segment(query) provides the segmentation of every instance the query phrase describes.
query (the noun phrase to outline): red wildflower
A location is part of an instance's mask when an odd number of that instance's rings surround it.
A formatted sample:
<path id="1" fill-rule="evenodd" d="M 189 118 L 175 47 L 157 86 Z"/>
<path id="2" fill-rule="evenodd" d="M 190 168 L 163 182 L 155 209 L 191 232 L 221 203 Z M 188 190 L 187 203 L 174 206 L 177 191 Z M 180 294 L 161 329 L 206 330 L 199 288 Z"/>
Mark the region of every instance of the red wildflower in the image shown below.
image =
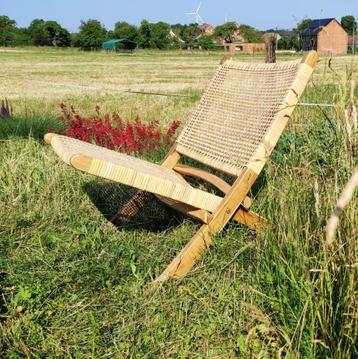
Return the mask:
<path id="1" fill-rule="evenodd" d="M 126 121 L 125 125 L 122 119 L 117 113 L 109 114 L 108 113 L 101 117 L 100 112 L 100 108 L 97 104 L 95 108 L 96 115 L 93 117 L 83 117 L 75 110 L 73 106 L 67 107 L 66 103 L 61 103 L 60 107 L 62 114 L 60 118 L 65 125 L 62 133 L 70 137 L 93 143 L 111 149 L 122 151 L 127 153 L 151 151 L 161 146 L 172 144 L 172 138 L 175 134 L 177 129 L 180 125 L 180 121 L 173 121 L 167 130 L 163 134 L 158 121 L 152 121 L 144 124 L 138 116 L 133 122 Z"/>

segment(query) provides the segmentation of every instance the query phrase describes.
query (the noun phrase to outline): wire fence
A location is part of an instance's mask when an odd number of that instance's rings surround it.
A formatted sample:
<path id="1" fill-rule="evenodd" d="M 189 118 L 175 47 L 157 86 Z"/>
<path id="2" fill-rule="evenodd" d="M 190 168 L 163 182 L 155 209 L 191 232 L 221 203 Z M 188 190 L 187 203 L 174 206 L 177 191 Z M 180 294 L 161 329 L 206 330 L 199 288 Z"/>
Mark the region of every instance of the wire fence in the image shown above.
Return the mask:
<path id="1" fill-rule="evenodd" d="M 82 89 L 92 91 L 108 92 L 112 92 L 128 94 L 146 95 L 155 96 L 171 97 L 186 98 L 192 98 L 192 96 L 190 95 L 174 93 L 167 93 L 151 91 L 147 91 L 135 89 L 118 89 L 110 88 L 99 86 L 92 86 L 82 85 L 71 83 L 56 83 L 44 81 L 33 81 L 39 84 L 71 88 Z M 302 102 L 298 103 L 299 106 L 310 107 L 333 108 L 336 106 L 334 104 L 320 103 L 315 103 Z"/>

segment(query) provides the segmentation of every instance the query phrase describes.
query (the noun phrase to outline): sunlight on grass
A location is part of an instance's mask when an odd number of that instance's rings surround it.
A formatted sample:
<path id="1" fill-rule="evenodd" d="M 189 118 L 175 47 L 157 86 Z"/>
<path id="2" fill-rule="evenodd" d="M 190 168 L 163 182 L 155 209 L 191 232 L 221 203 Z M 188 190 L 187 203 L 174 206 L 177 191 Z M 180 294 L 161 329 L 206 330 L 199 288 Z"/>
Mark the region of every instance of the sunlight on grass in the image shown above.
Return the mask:
<path id="1" fill-rule="evenodd" d="M 288 129 L 280 141 L 251 195 L 255 198 L 253 210 L 267 217 L 275 226 L 259 236 L 239 225 L 231 224 L 190 274 L 182 281 L 168 283 L 155 291 L 146 285 L 160 273 L 198 228 L 198 224 L 173 212 L 157 201 L 151 201 L 131 226 L 119 229 L 106 227 L 106 221 L 132 193 L 128 188 L 106 182 L 78 172 L 61 162 L 49 147 L 43 145 L 42 136 L 49 127 L 58 127 L 59 103 L 63 101 L 74 106 L 84 114 L 94 114 L 94 105 L 99 104 L 104 112 L 116 111 L 125 119 L 159 120 L 163 126 L 174 120 L 186 121 L 219 61 L 219 54 L 142 51 L 131 57 L 73 51 L 1 49 L 2 77 L 0 95 L 10 98 L 15 118 L 0 121 L 0 352 L 6 357 L 43 357 L 230 358 L 278 357 L 297 358 L 357 358 L 358 208 L 356 197 L 344 211 L 332 250 L 325 246 L 325 226 L 341 190 L 357 165 L 357 155 L 349 152 L 344 124 L 344 109 L 349 98 L 349 81 L 357 77 L 357 57 L 337 57 L 332 60 L 336 74 L 328 66 L 328 60 L 323 57 L 302 102 L 337 103 L 336 109 L 297 108 Z M 185 94 L 189 96 L 178 98 L 116 93 L 113 89 L 123 89 L 128 87 Z M 100 85 L 113 90 L 93 91 L 55 86 L 50 83 Z M 165 154 L 163 150 L 151 154 L 150 159 L 158 163 Z M 357 131 L 353 137 L 357 147 Z"/>

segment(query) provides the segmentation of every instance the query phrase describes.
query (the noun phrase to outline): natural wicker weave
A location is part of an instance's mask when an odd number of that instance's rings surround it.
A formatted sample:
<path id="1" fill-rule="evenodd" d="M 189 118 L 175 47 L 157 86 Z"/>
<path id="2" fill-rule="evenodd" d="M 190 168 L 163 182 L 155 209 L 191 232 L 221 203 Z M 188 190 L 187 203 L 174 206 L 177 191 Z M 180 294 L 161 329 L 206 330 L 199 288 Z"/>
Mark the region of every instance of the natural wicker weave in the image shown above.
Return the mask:
<path id="1" fill-rule="evenodd" d="M 179 137 L 177 149 L 178 152 L 215 168 L 233 175 L 239 175 L 241 169 L 251 161 L 257 148 L 262 142 L 283 103 L 286 96 L 297 75 L 299 70 L 302 65 L 300 61 L 292 61 L 275 64 L 256 64 L 228 61 L 219 67 L 191 118 Z"/>
<path id="2" fill-rule="evenodd" d="M 108 179 L 165 197 L 169 197 L 176 200 L 184 202 L 209 211 L 214 211 L 223 198 L 212 194 L 192 187 L 178 174 L 172 170 L 144 160 L 78 140 L 64 136 L 56 135 L 51 139 L 51 144 L 58 156 L 69 165 L 73 157 L 79 155 L 87 157 L 92 160 L 88 173 Z"/>

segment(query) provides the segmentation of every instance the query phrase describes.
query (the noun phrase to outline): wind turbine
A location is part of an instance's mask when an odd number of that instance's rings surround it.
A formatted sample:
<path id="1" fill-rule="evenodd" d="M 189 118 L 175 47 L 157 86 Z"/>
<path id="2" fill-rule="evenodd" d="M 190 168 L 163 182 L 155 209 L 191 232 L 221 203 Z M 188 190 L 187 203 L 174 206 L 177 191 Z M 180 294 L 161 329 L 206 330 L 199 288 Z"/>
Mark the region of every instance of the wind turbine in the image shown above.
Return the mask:
<path id="1" fill-rule="evenodd" d="M 202 17 L 200 16 L 199 11 L 201 7 L 202 3 L 200 2 L 196 10 L 192 12 L 186 13 L 185 13 L 186 15 L 195 16 L 196 20 L 197 25 L 198 24 L 202 24 L 204 22 Z"/>
<path id="2" fill-rule="evenodd" d="M 299 22 L 298 18 L 294 15 L 292 15 L 292 17 L 296 25 L 297 27 L 299 23 Z"/>

